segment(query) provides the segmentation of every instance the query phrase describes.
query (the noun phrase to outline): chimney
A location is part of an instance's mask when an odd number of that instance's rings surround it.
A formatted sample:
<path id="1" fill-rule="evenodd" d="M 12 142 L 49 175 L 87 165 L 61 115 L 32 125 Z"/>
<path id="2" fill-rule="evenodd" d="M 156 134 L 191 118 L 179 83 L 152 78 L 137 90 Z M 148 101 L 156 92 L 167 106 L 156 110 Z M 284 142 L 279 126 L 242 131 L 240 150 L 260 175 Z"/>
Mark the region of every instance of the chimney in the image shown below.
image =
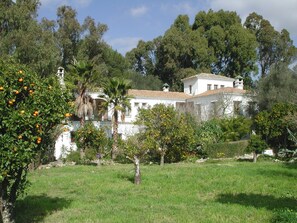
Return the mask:
<path id="1" fill-rule="evenodd" d="M 61 86 L 64 87 L 65 87 L 64 78 L 64 68 L 63 67 L 59 67 L 57 72 L 57 76 L 59 80 Z"/>
<path id="2" fill-rule="evenodd" d="M 169 92 L 169 86 L 166 82 L 164 85 L 163 83 L 163 92 Z"/>
<path id="3" fill-rule="evenodd" d="M 239 75 L 235 77 L 234 88 L 241 89 L 243 90 L 243 77 L 242 77 Z"/>

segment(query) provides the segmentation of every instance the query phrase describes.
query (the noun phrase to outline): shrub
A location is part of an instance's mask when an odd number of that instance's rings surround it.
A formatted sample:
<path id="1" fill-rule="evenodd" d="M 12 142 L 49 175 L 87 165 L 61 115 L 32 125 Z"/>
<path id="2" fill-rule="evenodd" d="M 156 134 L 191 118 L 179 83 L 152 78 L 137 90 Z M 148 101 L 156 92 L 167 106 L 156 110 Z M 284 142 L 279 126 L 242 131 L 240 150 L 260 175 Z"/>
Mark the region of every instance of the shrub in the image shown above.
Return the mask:
<path id="1" fill-rule="evenodd" d="M 250 119 L 240 116 L 241 117 L 237 117 L 225 119 L 220 120 L 219 124 L 220 124 L 223 134 L 222 135 L 222 140 L 225 141 L 236 141 L 240 140 L 248 135 L 249 135 L 250 129 L 252 122 Z"/>
<path id="2" fill-rule="evenodd" d="M 83 152 L 86 157 L 80 157 L 82 158 L 91 160 L 96 158 L 96 154 L 98 153 L 105 154 L 105 152 L 108 142 L 106 134 L 104 130 L 105 129 L 99 129 L 94 126 L 92 122 L 87 122 L 84 126 L 80 127 L 76 132 L 75 137 L 75 141 L 79 149 Z"/>
<path id="3" fill-rule="evenodd" d="M 67 161 L 78 163 L 80 162 L 80 155 L 79 151 L 72 151 L 67 155 L 66 160 Z"/>
<path id="4" fill-rule="evenodd" d="M 244 155 L 248 142 L 247 140 L 243 140 L 241 141 L 229 142 L 225 142 L 213 144 L 209 144 L 204 150 L 208 157 L 213 158 L 232 158 L 236 156 Z"/>

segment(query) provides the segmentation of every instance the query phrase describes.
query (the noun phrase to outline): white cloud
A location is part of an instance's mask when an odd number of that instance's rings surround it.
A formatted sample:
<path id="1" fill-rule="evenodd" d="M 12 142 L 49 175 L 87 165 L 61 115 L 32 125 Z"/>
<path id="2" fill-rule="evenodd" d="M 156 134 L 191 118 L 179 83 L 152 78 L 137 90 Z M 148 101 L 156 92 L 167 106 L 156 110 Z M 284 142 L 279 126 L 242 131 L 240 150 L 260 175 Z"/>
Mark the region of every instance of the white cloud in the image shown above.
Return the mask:
<path id="1" fill-rule="evenodd" d="M 122 38 L 118 38 L 107 40 L 107 42 L 113 49 L 117 49 L 117 51 L 123 55 L 124 55 L 129 51 L 136 47 L 137 47 L 138 41 L 142 39 L 143 38 L 137 37 L 124 37 Z"/>
<path id="2" fill-rule="evenodd" d="M 296 27 L 297 17 L 297 0 L 268 0 L 270 1 L 264 0 L 224 0 L 226 1 L 218 0 L 209 0 L 210 8 L 217 10 L 221 9 L 228 10 L 236 11 L 241 17 L 244 23 L 246 18 L 251 12 L 255 12 L 261 15 L 266 19 L 269 20 L 272 25 L 279 31 L 284 28 L 288 30 L 292 36 L 297 37 L 297 31 Z"/>
<path id="3" fill-rule="evenodd" d="M 141 6 L 139 7 L 138 7 L 130 9 L 130 14 L 133 16 L 138 17 L 136 16 L 141 16 L 147 13 L 148 9 L 146 6 Z"/>

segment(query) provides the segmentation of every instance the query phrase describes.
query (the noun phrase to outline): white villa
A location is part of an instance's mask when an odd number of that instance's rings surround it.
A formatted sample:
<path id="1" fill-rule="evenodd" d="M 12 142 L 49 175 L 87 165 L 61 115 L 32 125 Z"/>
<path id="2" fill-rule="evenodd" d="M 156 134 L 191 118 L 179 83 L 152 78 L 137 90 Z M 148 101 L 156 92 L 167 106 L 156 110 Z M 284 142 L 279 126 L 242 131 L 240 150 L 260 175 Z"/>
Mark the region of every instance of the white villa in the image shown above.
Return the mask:
<path id="1" fill-rule="evenodd" d="M 182 112 L 191 112 L 198 120 L 205 121 L 215 117 L 230 117 L 241 114 L 242 115 L 249 116 L 249 110 L 255 105 L 250 94 L 243 90 L 243 82 L 242 77 L 230 78 L 219 75 L 203 73 L 183 79 L 182 80 L 184 87 L 184 92 L 170 92 L 167 83 L 163 87 L 163 91 L 139 90 L 133 89 L 129 91 L 129 95 L 134 97 L 130 100 L 131 106 L 131 111 L 126 113 L 125 121 L 119 123 L 119 133 L 122 138 L 135 134 L 139 129 L 139 127 L 133 124 L 137 116 L 139 108 L 147 108 L 152 107 L 157 104 L 162 104 L 174 106 L 178 110 Z M 79 126 L 79 121 L 71 121 L 67 127 L 68 131 L 63 132 L 56 141 L 55 156 L 57 159 L 66 155 L 64 150 L 76 149 L 76 146 L 72 138 L 72 134 Z M 108 133 L 110 137 L 112 131 L 111 122 L 112 110 L 110 111 L 103 116 L 95 116 L 93 121 L 94 125 L 98 127 L 107 126 L 109 130 Z M 103 99 L 103 92 L 94 92 L 89 94 L 94 98 L 99 106 Z"/>

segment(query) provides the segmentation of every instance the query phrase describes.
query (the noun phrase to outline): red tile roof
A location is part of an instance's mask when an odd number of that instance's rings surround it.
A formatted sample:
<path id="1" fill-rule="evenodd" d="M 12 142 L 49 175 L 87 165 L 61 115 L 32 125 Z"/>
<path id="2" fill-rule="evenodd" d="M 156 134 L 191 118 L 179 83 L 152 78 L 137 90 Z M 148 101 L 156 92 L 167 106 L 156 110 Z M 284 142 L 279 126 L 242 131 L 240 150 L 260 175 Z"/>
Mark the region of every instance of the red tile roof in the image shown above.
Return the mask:
<path id="1" fill-rule="evenodd" d="M 182 79 L 182 81 L 191 79 L 195 78 L 199 79 L 203 79 L 218 80 L 233 81 L 236 79 L 224 76 L 220 75 L 219 75 L 208 73 L 201 73 L 193 76 L 192 76 Z"/>
<path id="2" fill-rule="evenodd" d="M 223 93 L 234 94 L 244 94 L 248 92 L 245 90 L 240 89 L 236 88 L 228 87 L 224 87 L 226 88 L 222 88 L 211 90 L 209 90 L 200 94 L 194 96 L 191 98 L 202 97 L 212 95 Z"/>
<path id="3" fill-rule="evenodd" d="M 141 90 L 131 89 L 128 94 L 134 97 L 150 98 L 165 99 L 177 99 L 184 100 L 190 98 L 191 96 L 185 93 L 181 92 L 169 92 L 159 91 L 145 90 Z"/>

